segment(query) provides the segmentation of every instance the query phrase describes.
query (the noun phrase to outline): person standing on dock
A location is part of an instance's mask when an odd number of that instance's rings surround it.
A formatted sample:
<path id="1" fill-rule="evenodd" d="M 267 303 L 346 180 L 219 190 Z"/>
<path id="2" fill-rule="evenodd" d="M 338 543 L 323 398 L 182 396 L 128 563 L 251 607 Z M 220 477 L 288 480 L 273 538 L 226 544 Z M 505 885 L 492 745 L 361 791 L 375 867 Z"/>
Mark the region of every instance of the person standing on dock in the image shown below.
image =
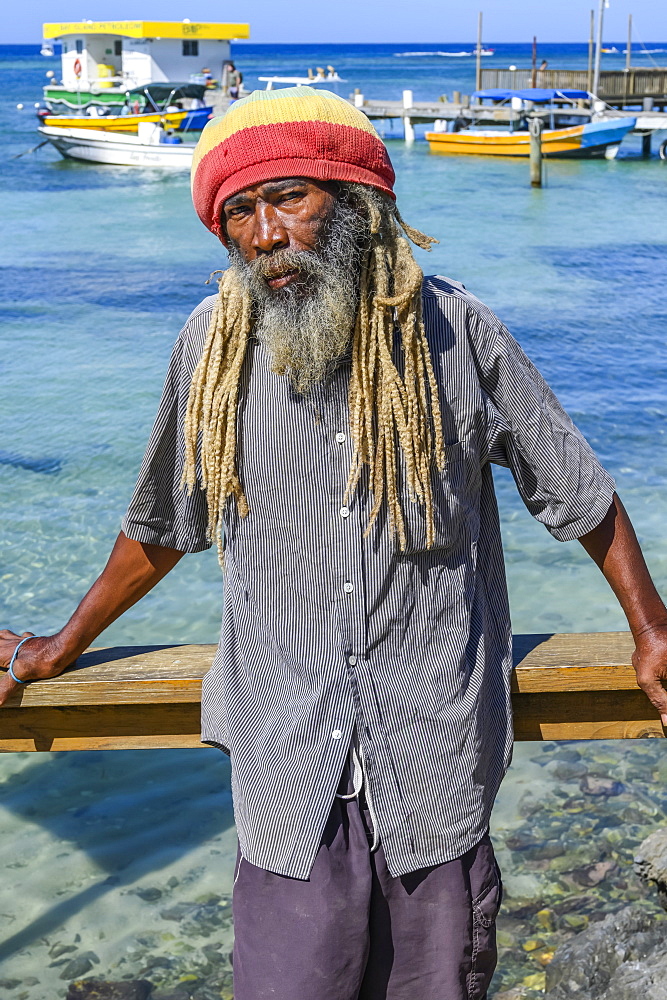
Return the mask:
<path id="1" fill-rule="evenodd" d="M 236 67 L 234 63 L 230 61 L 227 71 L 227 79 L 228 95 L 231 100 L 237 100 L 239 96 L 243 80 L 243 75 Z"/>
<path id="2" fill-rule="evenodd" d="M 240 848 L 234 883 L 234 996 L 238 1000 L 483 1000 L 496 965 L 495 922 L 503 890 L 488 831 L 492 804 L 511 757 L 511 629 L 491 464 L 509 466 L 528 510 L 561 542 L 578 538 L 606 575 L 625 611 L 636 642 L 637 679 L 667 723 L 667 611 L 654 588 L 614 483 L 531 362 L 495 315 L 455 280 L 422 276 L 409 242 L 428 250 L 434 241 L 404 222 L 393 199 L 394 172 L 386 149 L 364 114 L 332 93 L 298 88 L 251 94 L 206 126 L 194 156 L 192 191 L 197 214 L 230 252 L 217 294 L 198 305 L 178 337 L 139 480 L 108 565 L 63 630 L 46 638 L 0 631 L 0 664 L 12 668 L 0 681 L 0 704 L 21 684 L 60 674 L 113 620 L 150 590 L 183 556 L 217 543 L 226 570 L 221 644 L 202 688 L 202 740 L 229 753 Z"/>

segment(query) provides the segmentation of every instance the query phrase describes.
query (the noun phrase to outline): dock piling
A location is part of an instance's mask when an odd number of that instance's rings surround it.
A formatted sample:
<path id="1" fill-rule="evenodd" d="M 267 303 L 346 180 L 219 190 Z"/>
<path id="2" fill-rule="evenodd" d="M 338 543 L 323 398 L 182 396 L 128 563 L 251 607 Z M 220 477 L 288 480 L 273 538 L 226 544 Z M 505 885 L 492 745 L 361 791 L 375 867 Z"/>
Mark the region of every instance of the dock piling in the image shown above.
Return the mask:
<path id="1" fill-rule="evenodd" d="M 593 70 L 594 48 L 595 20 L 595 14 L 594 10 L 590 10 L 590 30 L 588 48 L 587 86 L 586 84 L 586 90 L 590 93 L 593 89 Z"/>
<path id="2" fill-rule="evenodd" d="M 406 144 L 413 144 L 415 140 L 415 133 L 413 123 L 408 113 L 403 116 L 404 130 L 404 136 Z M 413 107 L 413 94 L 412 90 L 404 90 L 402 96 L 403 108 L 407 111 Z"/>
<path id="3" fill-rule="evenodd" d="M 597 25 L 597 31 L 595 49 L 592 92 L 597 96 L 600 84 L 600 76 L 601 56 L 603 40 L 603 33 L 604 11 L 609 0 L 600 0 L 599 7 Z"/>
<path id="4" fill-rule="evenodd" d="M 539 116 L 535 115 L 530 118 L 529 128 L 530 134 L 530 182 L 532 187 L 542 187 L 542 149 L 541 138 L 543 123 Z"/>

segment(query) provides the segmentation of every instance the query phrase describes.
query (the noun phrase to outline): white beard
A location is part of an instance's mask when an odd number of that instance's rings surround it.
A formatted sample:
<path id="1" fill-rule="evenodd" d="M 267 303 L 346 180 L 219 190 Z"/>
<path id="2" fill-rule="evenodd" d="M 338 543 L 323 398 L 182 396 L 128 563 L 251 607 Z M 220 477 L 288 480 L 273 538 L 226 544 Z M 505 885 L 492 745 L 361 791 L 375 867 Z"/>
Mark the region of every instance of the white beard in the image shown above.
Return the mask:
<path id="1" fill-rule="evenodd" d="M 329 372 L 349 351 L 358 305 L 358 290 L 361 255 L 368 236 L 368 223 L 357 211 L 341 201 L 337 201 L 318 250 L 310 251 L 280 250 L 247 263 L 234 243 L 229 250 L 231 263 L 251 297 L 254 317 L 254 334 L 267 349 L 272 359 L 272 370 L 280 374 L 289 373 L 297 390 L 303 394 L 324 380 Z M 295 268 L 300 272 L 298 278 L 283 288 L 271 289 L 265 277 Z"/>

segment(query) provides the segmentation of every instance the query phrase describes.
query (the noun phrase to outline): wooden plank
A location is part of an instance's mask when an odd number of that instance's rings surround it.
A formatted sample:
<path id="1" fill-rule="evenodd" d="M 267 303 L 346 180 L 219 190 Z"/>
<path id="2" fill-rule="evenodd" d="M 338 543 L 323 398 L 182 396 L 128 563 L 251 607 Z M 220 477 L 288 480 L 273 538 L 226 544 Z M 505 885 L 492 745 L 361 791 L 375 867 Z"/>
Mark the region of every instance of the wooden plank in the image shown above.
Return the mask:
<path id="1" fill-rule="evenodd" d="M 202 678 L 213 662 L 216 645 L 117 647 L 105 649 L 91 649 L 61 676 L 18 689 L 9 705 L 22 707 L 79 705 L 138 704 L 200 702 Z"/>
<path id="2" fill-rule="evenodd" d="M 21 688 L 0 714 L 0 751 L 198 747 L 201 682 L 215 655 L 215 645 L 162 646 L 92 649 L 60 677 Z M 637 685 L 631 662 L 633 643 L 629 632 L 515 636 L 512 686 L 516 740 L 568 739 L 602 739 L 662 737 L 664 733 L 657 714 Z"/>
<path id="3" fill-rule="evenodd" d="M 514 636 L 514 666 L 513 691 L 524 693 L 544 691 L 580 691 L 637 690 L 636 678 L 631 659 L 634 646 L 630 632 L 614 632 L 610 633 L 533 635 Z"/>
<path id="4" fill-rule="evenodd" d="M 202 747 L 200 739 L 200 706 L 196 703 L 177 704 L 84 706 L 15 708 L 2 708 L 1 716 L 0 750 L 4 752 L 168 748 L 181 748 Z"/>
<path id="5" fill-rule="evenodd" d="M 635 691 L 563 691 L 513 695 L 515 740 L 534 740 L 613 739 L 663 737 L 664 733 L 659 717 L 644 694 L 635 686 Z"/>

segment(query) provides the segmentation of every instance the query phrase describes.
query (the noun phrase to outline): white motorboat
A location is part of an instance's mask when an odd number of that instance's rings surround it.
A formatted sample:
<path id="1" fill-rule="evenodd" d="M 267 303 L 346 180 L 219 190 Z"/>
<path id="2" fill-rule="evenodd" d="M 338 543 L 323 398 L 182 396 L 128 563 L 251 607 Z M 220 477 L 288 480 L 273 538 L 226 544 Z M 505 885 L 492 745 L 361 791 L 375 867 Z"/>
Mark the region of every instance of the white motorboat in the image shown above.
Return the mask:
<path id="1" fill-rule="evenodd" d="M 329 65 L 326 70 L 322 67 L 317 67 L 316 72 L 311 69 L 307 70 L 307 76 L 293 76 L 285 75 L 259 76 L 258 81 L 266 83 L 266 90 L 272 90 L 275 84 L 287 84 L 295 86 L 311 86 L 321 84 L 342 83 L 347 82 L 345 79 L 341 78 L 333 66 Z"/>
<path id="2" fill-rule="evenodd" d="M 67 128 L 44 126 L 38 129 L 41 135 L 55 146 L 63 157 L 88 162 L 123 166 L 152 167 L 186 170 L 190 168 L 196 142 L 182 142 L 167 133 L 158 125 L 146 123 L 139 125 L 138 134 L 115 133 L 86 128 Z"/>

